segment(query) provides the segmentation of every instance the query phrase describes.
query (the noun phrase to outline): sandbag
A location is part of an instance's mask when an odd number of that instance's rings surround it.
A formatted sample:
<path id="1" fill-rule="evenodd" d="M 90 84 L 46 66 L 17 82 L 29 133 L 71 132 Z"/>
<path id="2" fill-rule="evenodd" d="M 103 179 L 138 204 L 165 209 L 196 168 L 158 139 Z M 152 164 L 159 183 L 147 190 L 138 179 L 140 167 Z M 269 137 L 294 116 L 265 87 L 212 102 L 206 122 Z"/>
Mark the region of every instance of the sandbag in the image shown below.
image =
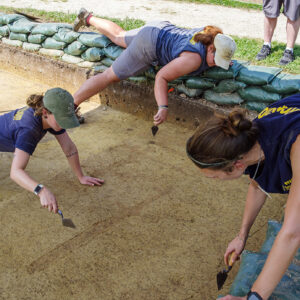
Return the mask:
<path id="1" fill-rule="evenodd" d="M 92 68 L 97 66 L 101 64 L 98 62 L 97 63 L 88 61 L 83 61 L 79 63 L 78 62 L 78 66 L 86 68 Z"/>
<path id="2" fill-rule="evenodd" d="M 67 24 L 63 23 L 40 23 L 32 29 L 31 33 L 34 34 L 43 34 L 48 36 L 52 36 L 56 33 L 57 33 L 59 29 L 64 28 L 66 28 L 72 30 L 72 25 Z"/>
<path id="3" fill-rule="evenodd" d="M 9 39 L 12 40 L 18 40 L 23 42 L 27 42 L 27 34 L 19 33 L 10 32 Z"/>
<path id="4" fill-rule="evenodd" d="M 194 76 L 192 76 L 188 78 L 185 83 L 186 87 L 194 89 L 206 89 L 211 88 L 215 86 L 216 81 L 212 79 L 208 79 Z"/>
<path id="5" fill-rule="evenodd" d="M 27 51 L 34 52 L 38 51 L 41 47 L 42 46 L 38 44 L 28 43 L 24 42 L 22 46 L 23 49 Z"/>
<path id="6" fill-rule="evenodd" d="M 42 44 L 44 42 L 47 37 L 46 35 L 40 34 L 30 34 L 28 37 L 28 42 L 31 43 L 38 44 Z"/>
<path id="7" fill-rule="evenodd" d="M 20 19 L 27 19 L 23 16 L 18 14 L 2 14 L 4 15 L 0 15 L 0 24 L 10 24 L 15 22 L 16 21 Z"/>
<path id="8" fill-rule="evenodd" d="M 268 92 L 281 94 L 282 95 L 297 93 L 300 91 L 300 75 L 295 75 L 283 73 L 277 75 L 269 84 L 262 86 L 262 90 L 263 89 Z"/>
<path id="9" fill-rule="evenodd" d="M 88 49 L 83 53 L 82 52 L 81 58 L 85 60 L 85 61 L 96 62 L 94 61 L 99 61 L 104 57 L 103 48 L 92 47 Z"/>
<path id="10" fill-rule="evenodd" d="M 269 67 L 251 65 L 249 66 L 245 66 L 240 70 L 238 75 L 236 79 L 239 81 L 243 82 L 250 85 L 264 85 L 270 83 L 282 70 L 281 68 Z"/>
<path id="11" fill-rule="evenodd" d="M 111 45 L 109 46 L 108 46 L 103 49 L 104 55 L 114 60 L 118 57 L 120 56 L 120 55 L 124 50 L 125 49 L 116 45 Z"/>
<path id="12" fill-rule="evenodd" d="M 17 47 L 22 47 L 23 42 L 19 40 L 11 40 L 6 38 L 2 38 L 2 42 L 5 44 Z"/>
<path id="13" fill-rule="evenodd" d="M 268 220 L 268 226 L 266 234 L 266 237 L 264 242 L 260 249 L 260 252 L 263 253 L 269 253 L 269 252 L 271 249 L 275 239 L 280 230 L 282 226 L 282 224 L 276 221 L 272 220 Z"/>
<path id="14" fill-rule="evenodd" d="M 274 93 L 269 93 L 259 87 L 246 87 L 245 89 L 241 89 L 237 91 L 238 93 L 244 100 L 249 101 L 265 102 L 270 103 L 277 101 L 281 99 L 281 95 Z"/>
<path id="15" fill-rule="evenodd" d="M 241 260 L 241 264 L 237 275 L 232 285 L 229 294 L 236 296 L 243 296 L 247 294 L 263 267 L 267 257 L 267 254 L 255 253 L 246 250 L 242 252 Z M 271 295 L 268 299 L 271 300 L 296 300 L 300 299 L 300 266 L 292 263 Z"/>
<path id="16" fill-rule="evenodd" d="M 60 50 L 64 49 L 66 45 L 67 44 L 63 42 L 59 42 L 52 38 L 48 37 L 42 44 L 42 47 L 47 49 L 51 49 Z"/>
<path id="17" fill-rule="evenodd" d="M 203 97 L 207 100 L 214 103 L 222 105 L 234 105 L 243 103 L 243 99 L 236 93 L 217 93 L 211 90 L 206 90 L 204 93 Z"/>
<path id="18" fill-rule="evenodd" d="M 61 58 L 63 61 L 74 64 L 79 64 L 77 63 L 84 62 L 82 61 L 84 60 L 79 57 L 74 56 L 66 54 L 64 54 Z"/>
<path id="19" fill-rule="evenodd" d="M 252 111 L 260 112 L 266 108 L 269 104 L 269 103 L 260 102 L 256 102 L 248 101 L 244 103 L 243 106 L 244 107 L 249 110 L 254 110 Z"/>
<path id="20" fill-rule="evenodd" d="M 93 33 L 94 32 L 91 32 L 87 33 L 81 33 L 78 39 L 81 43 L 89 47 L 97 47 L 102 48 L 106 47 L 113 42 L 107 38 L 107 37 L 101 34 Z"/>
<path id="21" fill-rule="evenodd" d="M 60 57 L 64 55 L 64 52 L 62 50 L 48 49 L 42 48 L 39 50 L 39 54 L 40 53 L 44 55 L 55 57 Z"/>
<path id="22" fill-rule="evenodd" d="M 104 65 L 97 65 L 99 66 L 95 66 L 93 69 L 93 73 L 95 74 L 99 73 L 103 73 L 108 67 Z"/>
<path id="23" fill-rule="evenodd" d="M 0 36 L 4 37 L 9 36 L 9 27 L 6 25 L 2 26 L 0 28 Z"/>
<path id="24" fill-rule="evenodd" d="M 74 41 L 74 42 L 67 46 L 64 50 L 65 53 L 70 55 L 77 56 L 81 55 L 87 48 L 88 47 L 84 45 L 78 41 Z"/>
<path id="25" fill-rule="evenodd" d="M 20 19 L 11 24 L 8 25 L 9 28 L 11 32 L 20 33 L 30 33 L 33 28 L 38 24 L 41 24 L 39 23 L 32 22 L 27 19 L 23 18 L 24 19 Z"/>
<path id="26" fill-rule="evenodd" d="M 53 37 L 56 41 L 63 42 L 70 44 L 76 40 L 80 35 L 80 33 L 74 31 L 67 28 L 60 28 L 57 33 L 54 34 Z"/>
<path id="27" fill-rule="evenodd" d="M 144 75 L 149 78 L 155 80 L 156 74 L 155 69 L 152 67 L 149 68 L 149 69 L 144 72 Z"/>
<path id="28" fill-rule="evenodd" d="M 132 76 L 127 79 L 136 83 L 143 83 L 147 82 L 147 77 L 145 76 Z"/>
<path id="29" fill-rule="evenodd" d="M 214 92 L 221 93 L 232 93 L 238 90 L 238 89 L 245 88 L 247 85 L 245 83 L 230 79 L 226 79 L 221 81 L 220 81 L 217 86 L 212 89 Z"/>
<path id="30" fill-rule="evenodd" d="M 106 66 L 109 67 L 113 64 L 114 61 L 111 59 L 107 57 L 105 57 L 105 58 L 101 60 L 101 63 Z"/>
<path id="31" fill-rule="evenodd" d="M 202 95 L 203 91 L 202 89 L 191 89 L 187 88 L 184 84 L 181 84 L 176 87 L 177 92 L 182 93 L 183 93 L 189 97 L 192 98 L 196 97 L 200 97 Z"/>

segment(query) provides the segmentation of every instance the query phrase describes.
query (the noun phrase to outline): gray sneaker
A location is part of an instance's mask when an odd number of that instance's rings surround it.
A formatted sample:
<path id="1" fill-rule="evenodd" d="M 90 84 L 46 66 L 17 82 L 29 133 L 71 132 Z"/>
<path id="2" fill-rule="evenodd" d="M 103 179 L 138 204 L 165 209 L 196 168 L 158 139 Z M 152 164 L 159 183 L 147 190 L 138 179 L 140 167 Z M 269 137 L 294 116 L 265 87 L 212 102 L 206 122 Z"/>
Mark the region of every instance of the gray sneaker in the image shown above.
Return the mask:
<path id="1" fill-rule="evenodd" d="M 286 49 L 284 52 L 282 57 L 279 63 L 279 65 L 286 65 L 295 60 L 294 54 L 293 51 L 289 50 Z"/>
<path id="2" fill-rule="evenodd" d="M 77 32 L 80 28 L 80 27 L 85 26 L 89 26 L 86 21 L 87 17 L 91 14 L 92 14 L 92 12 L 88 12 L 85 8 L 81 8 L 74 22 L 73 29 L 73 30 Z"/>
<path id="3" fill-rule="evenodd" d="M 271 47 L 270 47 L 267 45 L 263 45 L 260 51 L 257 55 L 256 58 L 258 61 L 266 59 L 267 56 L 270 55 L 271 51 Z"/>

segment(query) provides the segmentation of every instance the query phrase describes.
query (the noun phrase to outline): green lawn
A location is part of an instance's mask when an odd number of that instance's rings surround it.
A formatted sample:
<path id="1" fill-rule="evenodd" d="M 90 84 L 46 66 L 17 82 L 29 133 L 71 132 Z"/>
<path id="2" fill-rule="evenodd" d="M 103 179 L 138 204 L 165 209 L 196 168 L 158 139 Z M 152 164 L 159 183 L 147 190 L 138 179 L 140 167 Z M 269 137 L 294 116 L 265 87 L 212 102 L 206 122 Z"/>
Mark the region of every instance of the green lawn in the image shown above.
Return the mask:
<path id="1" fill-rule="evenodd" d="M 236 59 L 251 61 L 251 64 L 270 66 L 282 68 L 284 72 L 299 74 L 300 72 L 300 45 L 295 45 L 294 52 L 296 57 L 295 61 L 284 67 L 277 65 L 285 48 L 285 43 L 272 42 L 272 54 L 265 60 L 259 62 L 255 60 L 255 56 L 259 51 L 263 43 L 263 39 L 240 38 L 234 35 L 233 37 L 237 44 L 237 50 L 234 57 Z M 68 14 L 60 12 L 49 12 L 32 9 L 19 9 L 23 12 L 29 14 L 39 17 L 45 22 L 49 21 L 56 22 L 73 23 L 76 17 L 76 14 Z M 110 19 L 118 24 L 126 30 L 128 30 L 142 26 L 145 22 L 138 19 L 131 19 L 127 18 L 122 20 L 110 18 Z M 181 1 L 191 1 L 204 3 L 206 1 L 211 3 L 224 2 L 232 2 L 237 3 L 238 1 L 229 0 L 225 1 L 213 0 L 178 0 Z M 12 13 L 14 9 L 4 6 L 0 6 L 0 11 L 7 13 Z"/>

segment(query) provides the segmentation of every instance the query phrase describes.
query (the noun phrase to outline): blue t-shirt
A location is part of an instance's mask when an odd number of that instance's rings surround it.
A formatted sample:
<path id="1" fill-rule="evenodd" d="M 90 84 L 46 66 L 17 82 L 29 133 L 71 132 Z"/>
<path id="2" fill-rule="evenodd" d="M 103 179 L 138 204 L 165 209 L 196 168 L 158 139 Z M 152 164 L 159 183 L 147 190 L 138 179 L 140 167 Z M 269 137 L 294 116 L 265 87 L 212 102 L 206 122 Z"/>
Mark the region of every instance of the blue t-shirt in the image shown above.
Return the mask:
<path id="1" fill-rule="evenodd" d="M 195 71 L 188 75 L 198 75 L 210 67 L 206 64 L 206 47 L 202 43 L 193 41 L 195 34 L 202 31 L 204 27 L 200 28 L 190 29 L 179 28 L 167 22 L 167 25 L 162 28 L 159 33 L 156 46 L 156 54 L 158 59 L 159 65 L 163 66 L 167 64 L 174 59 L 178 57 L 184 51 L 188 51 L 197 53 L 201 56 L 202 62 L 200 67 Z"/>
<path id="2" fill-rule="evenodd" d="M 265 159 L 255 179 L 258 183 L 266 192 L 275 193 L 288 193 L 290 188 L 293 174 L 291 166 L 290 155 L 291 148 L 297 137 L 300 133 L 300 94 L 296 94 L 276 102 L 263 110 L 254 121 L 257 125 L 259 129 L 259 136 L 258 141 L 263 150 L 265 155 Z M 245 171 L 252 179 L 255 172 L 257 165 L 253 165 L 248 167 Z"/>
<path id="3" fill-rule="evenodd" d="M 65 132 L 65 130 L 57 131 L 57 132 L 52 129 L 43 130 L 42 119 L 40 116 L 34 116 L 34 109 L 26 107 L 18 109 L 0 116 L 0 152 L 14 152 L 16 147 L 17 148 L 31 155 L 34 151 L 38 143 L 48 131 L 56 136 Z"/>

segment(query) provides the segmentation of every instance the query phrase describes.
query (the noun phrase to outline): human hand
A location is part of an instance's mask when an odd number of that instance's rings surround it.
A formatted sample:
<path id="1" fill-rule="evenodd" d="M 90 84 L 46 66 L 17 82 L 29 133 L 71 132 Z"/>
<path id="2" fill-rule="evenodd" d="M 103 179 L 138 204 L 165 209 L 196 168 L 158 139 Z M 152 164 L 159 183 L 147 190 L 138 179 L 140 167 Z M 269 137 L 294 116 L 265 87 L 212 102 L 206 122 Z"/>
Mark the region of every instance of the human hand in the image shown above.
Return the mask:
<path id="1" fill-rule="evenodd" d="M 167 118 L 168 110 L 165 108 L 159 108 L 158 112 L 157 113 L 154 117 L 154 125 L 158 125 L 164 122 Z"/>
<path id="2" fill-rule="evenodd" d="M 247 296 L 242 297 L 238 297 L 230 295 L 227 295 L 227 296 L 220 298 L 217 299 L 220 300 L 246 300 L 247 298 Z"/>
<path id="3" fill-rule="evenodd" d="M 97 178 L 86 176 L 82 176 L 79 180 L 81 184 L 92 186 L 96 186 L 94 185 L 101 186 L 104 182 L 104 180 Z"/>
<path id="4" fill-rule="evenodd" d="M 225 253 L 224 256 L 224 261 L 226 265 L 229 265 L 229 258 L 231 254 L 232 252 L 233 254 L 231 258 L 232 262 L 234 262 L 239 259 L 239 257 L 244 248 L 246 240 L 243 239 L 238 236 L 237 236 L 229 243 Z"/>
<path id="5" fill-rule="evenodd" d="M 43 188 L 38 195 L 39 195 L 40 199 L 40 202 L 43 207 L 47 207 L 49 211 L 49 212 L 54 211 L 52 212 L 57 213 L 58 209 L 58 207 L 56 199 L 54 195 L 45 187 L 43 187 Z"/>

